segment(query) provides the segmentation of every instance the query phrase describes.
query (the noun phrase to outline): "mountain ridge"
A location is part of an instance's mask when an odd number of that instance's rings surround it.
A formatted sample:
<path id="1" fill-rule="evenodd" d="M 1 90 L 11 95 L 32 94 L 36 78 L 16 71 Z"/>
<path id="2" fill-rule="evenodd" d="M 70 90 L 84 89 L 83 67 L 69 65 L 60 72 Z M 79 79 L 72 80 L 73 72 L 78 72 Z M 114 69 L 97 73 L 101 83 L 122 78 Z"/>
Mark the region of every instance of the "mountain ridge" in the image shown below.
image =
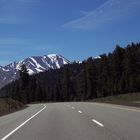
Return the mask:
<path id="1" fill-rule="evenodd" d="M 26 67 L 28 71 L 29 75 L 35 74 L 41 72 L 43 72 L 50 69 L 58 69 L 62 67 L 64 65 L 72 63 L 67 59 L 61 55 L 57 54 L 47 54 L 49 55 L 37 56 L 31 56 L 19 61 L 15 61 L 5 66 L 0 66 L 0 88 L 9 83 L 19 78 L 19 74 L 18 72 L 20 68 L 20 65 L 25 64 Z"/>

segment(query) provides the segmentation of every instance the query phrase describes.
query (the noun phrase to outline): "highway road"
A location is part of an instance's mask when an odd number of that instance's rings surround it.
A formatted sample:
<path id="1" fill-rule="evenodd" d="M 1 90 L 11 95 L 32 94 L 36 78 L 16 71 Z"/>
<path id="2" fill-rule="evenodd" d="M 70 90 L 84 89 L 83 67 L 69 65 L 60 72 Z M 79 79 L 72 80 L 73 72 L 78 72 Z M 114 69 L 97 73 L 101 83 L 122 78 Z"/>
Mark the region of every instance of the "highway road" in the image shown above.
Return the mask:
<path id="1" fill-rule="evenodd" d="M 4 116 L 0 117 L 0 139 L 3 140 L 140 140 L 140 109 L 138 108 L 123 106 L 107 104 L 92 103 L 80 102 L 67 102 L 65 103 L 55 103 L 33 104 L 23 110 Z"/>

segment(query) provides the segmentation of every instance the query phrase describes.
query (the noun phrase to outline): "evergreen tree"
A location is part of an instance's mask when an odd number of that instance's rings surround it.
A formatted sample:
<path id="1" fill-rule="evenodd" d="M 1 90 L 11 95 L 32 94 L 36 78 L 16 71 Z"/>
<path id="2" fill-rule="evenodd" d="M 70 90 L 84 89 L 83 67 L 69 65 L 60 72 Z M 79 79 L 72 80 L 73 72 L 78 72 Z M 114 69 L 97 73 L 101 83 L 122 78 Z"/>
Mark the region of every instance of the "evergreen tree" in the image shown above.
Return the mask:
<path id="1" fill-rule="evenodd" d="M 118 45 L 117 44 L 116 48 L 113 53 L 113 69 L 114 77 L 111 77 L 115 80 L 113 82 L 114 86 L 113 89 L 114 87 L 113 91 L 115 94 L 119 94 L 120 92 L 119 88 L 120 84 L 119 86 L 120 83 L 119 83 L 121 79 L 123 72 L 123 66 L 124 56 L 125 50 Z"/>
<path id="2" fill-rule="evenodd" d="M 29 82 L 29 75 L 26 67 L 23 63 L 20 67 L 20 68 L 19 72 L 22 85 L 23 90 L 28 84 Z"/>
<path id="3" fill-rule="evenodd" d="M 94 62 L 91 56 L 90 59 L 89 57 L 86 63 L 86 74 L 87 88 L 87 93 L 85 94 L 87 94 L 86 98 L 89 99 L 93 98 L 97 98 L 96 87 L 96 68 L 94 64 Z"/>

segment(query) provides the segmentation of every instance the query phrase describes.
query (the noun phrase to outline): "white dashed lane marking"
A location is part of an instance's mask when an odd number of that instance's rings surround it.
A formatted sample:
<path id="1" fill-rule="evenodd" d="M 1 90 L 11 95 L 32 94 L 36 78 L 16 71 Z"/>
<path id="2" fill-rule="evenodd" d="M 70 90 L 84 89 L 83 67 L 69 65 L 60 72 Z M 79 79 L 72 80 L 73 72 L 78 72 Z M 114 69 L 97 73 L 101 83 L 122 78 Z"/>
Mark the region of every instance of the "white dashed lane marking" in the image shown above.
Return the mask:
<path id="1" fill-rule="evenodd" d="M 84 113 L 83 112 L 79 110 L 78 112 L 80 113 Z"/>
<path id="2" fill-rule="evenodd" d="M 92 119 L 92 121 L 101 127 L 104 127 L 104 125 L 96 120 L 94 119 Z"/>
<path id="3" fill-rule="evenodd" d="M 98 121 L 94 119 L 92 119 L 92 123 L 93 122 L 100 126 L 100 127 L 104 127 L 104 125 Z M 84 113 L 80 110 L 77 112 L 81 114 Z M 74 109 L 76 108 L 72 106 L 71 108 Z M 70 107 L 70 105 L 68 105 L 66 106 Z"/>

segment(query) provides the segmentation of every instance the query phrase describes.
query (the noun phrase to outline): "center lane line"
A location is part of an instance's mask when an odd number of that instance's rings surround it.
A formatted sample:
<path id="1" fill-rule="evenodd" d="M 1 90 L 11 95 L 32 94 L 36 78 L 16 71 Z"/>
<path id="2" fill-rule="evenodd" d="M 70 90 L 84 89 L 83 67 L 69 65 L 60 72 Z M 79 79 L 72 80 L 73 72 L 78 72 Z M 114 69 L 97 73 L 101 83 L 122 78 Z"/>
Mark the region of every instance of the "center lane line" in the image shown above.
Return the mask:
<path id="1" fill-rule="evenodd" d="M 96 120 L 94 119 L 92 119 L 92 121 L 101 127 L 104 127 L 104 125 Z"/>
<path id="2" fill-rule="evenodd" d="M 92 119 L 92 121 L 101 127 L 104 127 L 104 125 L 96 120 L 94 119 Z M 81 114 L 83 113 L 81 110 L 77 111 Z M 72 106 L 71 108 L 74 109 L 76 108 Z"/>
<path id="3" fill-rule="evenodd" d="M 83 112 L 79 110 L 78 112 L 81 114 L 82 112 L 83 114 Z"/>

